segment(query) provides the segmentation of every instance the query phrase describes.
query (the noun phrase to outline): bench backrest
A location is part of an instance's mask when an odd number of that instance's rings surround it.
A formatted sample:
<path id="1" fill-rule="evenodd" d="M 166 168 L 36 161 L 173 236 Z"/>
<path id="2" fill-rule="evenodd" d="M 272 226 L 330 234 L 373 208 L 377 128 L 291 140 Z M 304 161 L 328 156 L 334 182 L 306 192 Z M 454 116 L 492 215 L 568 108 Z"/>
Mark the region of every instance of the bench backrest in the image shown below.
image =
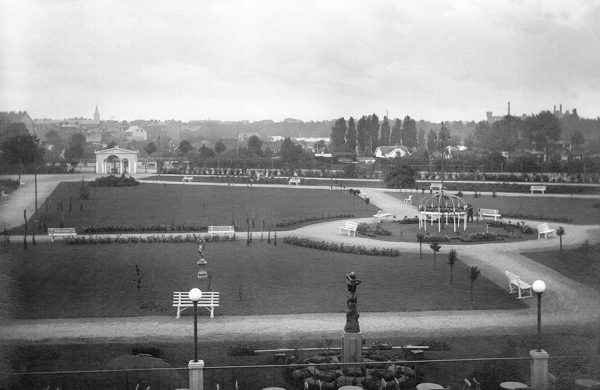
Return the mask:
<path id="1" fill-rule="evenodd" d="M 518 276 L 508 271 L 505 271 L 506 274 L 509 280 L 513 283 L 519 283 L 517 282 L 521 279 Z"/>
<path id="2" fill-rule="evenodd" d="M 208 232 L 230 232 L 234 231 L 234 226 L 209 226 L 208 228 Z"/>
<path id="3" fill-rule="evenodd" d="M 198 302 L 198 306 L 219 306 L 219 292 L 208 291 L 210 292 L 203 291 L 200 299 Z M 189 292 L 173 292 L 173 300 L 174 304 L 185 305 L 189 305 L 193 306 L 193 303 L 189 297 Z"/>
<path id="4" fill-rule="evenodd" d="M 48 233 L 51 234 L 76 234 L 76 229 L 74 228 L 48 228 Z"/>
<path id="5" fill-rule="evenodd" d="M 498 210 L 494 209 L 487 209 L 481 208 L 480 211 L 481 214 L 495 214 L 493 215 L 499 214 Z"/>
<path id="6" fill-rule="evenodd" d="M 357 229 L 358 223 L 350 221 L 346 221 L 345 224 L 344 228 L 346 229 L 355 231 Z"/>
<path id="7" fill-rule="evenodd" d="M 294 183 L 299 183 L 301 182 L 301 178 L 297 177 L 292 177 L 294 178 L 290 178 L 289 182 Z"/>
<path id="8" fill-rule="evenodd" d="M 542 232 L 552 230 L 549 227 L 548 223 L 543 223 L 538 225 L 537 226 L 537 230 Z"/>
<path id="9" fill-rule="evenodd" d="M 544 185 L 533 185 L 529 188 L 532 190 L 546 190 L 546 186 Z"/>

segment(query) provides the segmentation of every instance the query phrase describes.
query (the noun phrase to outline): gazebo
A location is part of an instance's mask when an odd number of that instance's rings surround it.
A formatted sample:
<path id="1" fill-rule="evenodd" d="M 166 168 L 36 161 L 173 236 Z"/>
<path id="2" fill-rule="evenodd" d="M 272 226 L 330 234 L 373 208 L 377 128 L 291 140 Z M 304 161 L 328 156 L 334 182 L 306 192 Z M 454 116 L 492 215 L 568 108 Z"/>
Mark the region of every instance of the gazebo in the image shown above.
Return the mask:
<path id="1" fill-rule="evenodd" d="M 444 224 L 448 224 L 448 219 L 452 220 L 454 233 L 457 231 L 457 226 L 460 227 L 461 219 L 463 222 L 463 230 L 466 230 L 467 220 L 467 209 L 468 207 L 462 198 L 445 192 L 442 187 L 441 191 L 425 197 L 420 203 L 418 207 L 419 213 L 419 229 L 423 228 L 426 232 L 428 221 L 432 227 L 436 220 L 438 223 L 438 232 L 441 231 L 442 218 L 446 219 Z"/>
<path id="2" fill-rule="evenodd" d="M 137 173 L 137 167 L 138 151 L 134 151 L 121 148 L 115 146 L 115 147 L 95 152 L 96 156 L 96 173 L 109 174 L 124 174 L 126 173 L 133 174 Z"/>

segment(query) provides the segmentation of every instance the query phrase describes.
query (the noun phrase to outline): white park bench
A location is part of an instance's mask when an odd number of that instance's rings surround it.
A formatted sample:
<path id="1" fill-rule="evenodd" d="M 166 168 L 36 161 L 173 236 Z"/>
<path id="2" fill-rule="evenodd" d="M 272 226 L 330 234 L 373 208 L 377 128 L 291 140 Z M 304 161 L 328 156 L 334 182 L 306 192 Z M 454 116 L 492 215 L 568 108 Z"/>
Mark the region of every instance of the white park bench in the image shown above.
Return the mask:
<path id="1" fill-rule="evenodd" d="M 210 318 L 214 318 L 214 309 L 219 306 L 219 292 L 208 291 L 203 291 L 200 299 L 198 302 L 198 307 L 203 307 L 207 309 L 210 313 Z M 173 292 L 173 307 L 177 307 L 177 313 L 176 318 L 179 319 L 182 311 L 189 307 L 193 307 L 194 305 L 192 301 L 189 297 L 189 292 Z"/>
<path id="2" fill-rule="evenodd" d="M 358 223 L 350 221 L 346 221 L 344 226 L 340 226 L 340 233 L 344 233 L 348 236 L 353 235 L 351 236 L 355 236 L 358 224 Z"/>
<path id="3" fill-rule="evenodd" d="M 8 198 L 8 194 L 7 194 L 2 190 L 0 193 L 0 200 L 3 200 Z"/>
<path id="4" fill-rule="evenodd" d="M 234 226 L 208 226 L 208 232 L 211 237 L 214 237 L 220 235 L 224 235 L 233 238 L 235 234 Z"/>
<path id="5" fill-rule="evenodd" d="M 440 183 L 431 183 L 430 186 L 430 190 L 433 192 L 441 192 L 442 190 L 442 184 Z"/>
<path id="6" fill-rule="evenodd" d="M 413 196 L 412 194 L 407 198 L 403 199 L 403 201 L 405 204 L 409 204 L 412 205 L 413 203 Z"/>
<path id="7" fill-rule="evenodd" d="M 190 183 L 192 182 L 194 177 L 192 176 L 184 176 L 182 180 L 183 183 L 187 182 Z"/>
<path id="8" fill-rule="evenodd" d="M 75 228 L 48 228 L 48 234 L 51 238 L 51 242 L 54 242 L 54 238 L 57 237 L 66 237 L 75 236 L 77 235 L 76 230 Z"/>
<path id="9" fill-rule="evenodd" d="M 297 185 L 301 184 L 301 178 L 299 177 L 293 177 L 289 179 L 288 185 L 294 184 Z"/>
<path id="10" fill-rule="evenodd" d="M 505 271 L 506 275 L 508 279 L 509 289 L 509 293 L 518 293 L 517 299 L 532 297 L 532 290 L 531 285 L 523 281 L 522 281 L 520 277 L 508 271 Z"/>
<path id="11" fill-rule="evenodd" d="M 480 208 L 479 211 L 479 216 L 484 219 L 487 217 L 491 217 L 495 219 L 493 220 L 496 221 L 501 217 L 498 210 L 494 209 L 490 209 Z"/>
<path id="12" fill-rule="evenodd" d="M 531 194 L 534 194 L 535 191 L 538 191 L 544 194 L 546 190 L 546 186 L 544 185 L 532 185 L 531 184 L 530 189 Z"/>
<path id="13" fill-rule="evenodd" d="M 548 223 L 544 223 L 537 225 L 538 235 L 538 239 L 540 239 L 542 234 L 543 234 L 546 240 L 548 238 L 548 234 L 553 234 L 555 233 L 555 229 L 550 229 Z"/>
<path id="14" fill-rule="evenodd" d="M 362 192 L 362 190 L 358 195 L 359 197 L 363 199 L 363 200 L 367 198 L 368 196 L 366 192 Z"/>
<path id="15" fill-rule="evenodd" d="M 384 219 L 392 217 L 392 215 L 382 210 L 380 210 L 373 216 L 378 222 L 380 219 Z"/>

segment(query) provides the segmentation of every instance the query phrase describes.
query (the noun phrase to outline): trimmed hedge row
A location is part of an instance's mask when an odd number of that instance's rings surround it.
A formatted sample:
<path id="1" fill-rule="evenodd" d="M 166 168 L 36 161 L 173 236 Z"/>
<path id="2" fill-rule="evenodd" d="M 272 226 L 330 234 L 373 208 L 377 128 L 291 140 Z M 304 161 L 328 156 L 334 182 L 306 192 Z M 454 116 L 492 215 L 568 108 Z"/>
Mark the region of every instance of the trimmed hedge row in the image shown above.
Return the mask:
<path id="1" fill-rule="evenodd" d="M 65 238 L 65 242 L 69 245 L 100 244 L 117 244 L 140 243 L 191 243 L 196 242 L 201 236 L 206 242 L 227 241 L 236 241 L 236 236 L 231 237 L 225 236 L 205 236 L 193 234 L 179 235 L 166 235 L 137 236 L 96 236 L 69 236 Z"/>
<path id="2" fill-rule="evenodd" d="M 274 223 L 274 227 L 285 227 L 297 224 L 314 221 L 326 220 L 337 219 L 349 218 L 353 218 L 356 216 L 350 213 L 350 214 L 325 215 L 317 216 L 311 216 L 294 218 L 290 218 L 282 221 L 278 221 Z"/>
<path id="3" fill-rule="evenodd" d="M 302 238 L 294 236 L 284 237 L 284 243 L 313 249 L 324 250 L 338 252 L 355 254 L 360 255 L 381 256 L 396 257 L 400 256 L 400 252 L 398 249 L 388 248 L 368 248 L 362 245 L 356 246 L 335 243 L 323 241 L 318 241 L 307 238 Z"/>
<path id="4" fill-rule="evenodd" d="M 91 186 L 102 187 L 115 187 L 132 186 L 136 186 L 140 184 L 135 178 L 131 177 L 126 177 L 124 174 L 119 177 L 113 175 L 96 178 L 93 182 L 90 183 Z"/>
<path id="5" fill-rule="evenodd" d="M 184 231 L 205 232 L 208 230 L 208 226 L 194 225 L 186 225 L 164 224 L 151 224 L 141 225 L 143 224 L 129 225 L 106 225 L 102 226 L 96 225 L 90 225 L 82 229 L 85 234 L 102 233 L 129 232 L 169 232 Z"/>

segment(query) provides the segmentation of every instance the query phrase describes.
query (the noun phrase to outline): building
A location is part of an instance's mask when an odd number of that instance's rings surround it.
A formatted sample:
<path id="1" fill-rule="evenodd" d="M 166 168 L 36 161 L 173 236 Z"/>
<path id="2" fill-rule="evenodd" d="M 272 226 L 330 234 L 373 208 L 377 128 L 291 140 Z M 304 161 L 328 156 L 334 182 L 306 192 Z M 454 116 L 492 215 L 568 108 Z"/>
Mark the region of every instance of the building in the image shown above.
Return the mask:
<path id="1" fill-rule="evenodd" d="M 378 146 L 375 152 L 375 157 L 382 158 L 388 158 L 403 157 L 408 156 L 411 154 L 407 147 L 400 145 L 393 146 Z"/>
<path id="2" fill-rule="evenodd" d="M 107 174 L 133 174 L 137 173 L 137 168 L 138 152 L 117 147 L 113 147 L 113 148 L 102 150 L 95 152 L 96 156 L 96 173 Z"/>
<path id="3" fill-rule="evenodd" d="M 148 139 L 148 135 L 146 131 L 140 126 L 129 126 L 122 134 L 122 139 L 127 142 L 134 141 L 145 141 Z"/>
<path id="4" fill-rule="evenodd" d="M 9 123 L 23 123 L 29 132 L 30 133 L 35 135 L 35 126 L 34 122 L 31 118 L 26 111 L 20 111 L 16 112 L 10 111 L 12 112 L 0 112 L 0 134 L 4 134 Z"/>
<path id="5" fill-rule="evenodd" d="M 246 141 L 253 136 L 258 136 L 256 137 L 260 138 L 260 134 L 255 132 L 243 132 L 238 134 L 238 140 L 244 142 L 242 141 Z"/>

